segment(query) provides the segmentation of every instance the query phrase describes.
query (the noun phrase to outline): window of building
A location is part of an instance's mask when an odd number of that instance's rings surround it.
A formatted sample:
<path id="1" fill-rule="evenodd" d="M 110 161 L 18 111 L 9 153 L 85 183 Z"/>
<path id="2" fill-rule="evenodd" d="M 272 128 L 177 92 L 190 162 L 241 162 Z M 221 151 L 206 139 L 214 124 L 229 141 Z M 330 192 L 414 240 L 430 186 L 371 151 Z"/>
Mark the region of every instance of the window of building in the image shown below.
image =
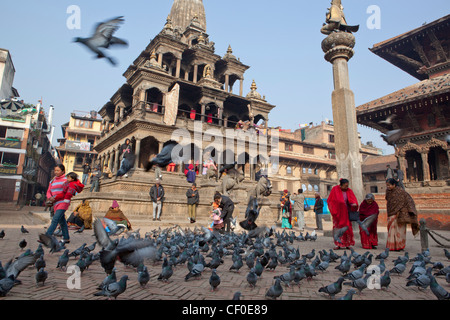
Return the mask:
<path id="1" fill-rule="evenodd" d="M 22 129 L 8 128 L 6 134 L 6 138 L 15 139 L 19 139 L 20 141 L 23 137 L 24 130 Z"/>
<path id="2" fill-rule="evenodd" d="M 320 174 L 319 173 L 318 169 L 314 169 L 314 174 L 316 175 Z"/>
<path id="3" fill-rule="evenodd" d="M 312 185 L 309 184 L 308 187 L 308 191 L 311 191 L 309 192 L 313 191 L 313 189 Z"/>
<path id="4" fill-rule="evenodd" d="M 315 192 L 319 192 L 319 187 L 317 185 L 313 185 L 315 186 L 313 187 Z"/>
<path id="5" fill-rule="evenodd" d="M 278 171 L 278 163 L 274 162 L 273 164 L 272 162 L 272 173 L 277 173 Z"/>
<path id="6" fill-rule="evenodd" d="M 16 165 L 16 167 L 19 163 L 19 160 L 20 154 L 16 153 L 1 152 L 1 162 L 3 165 L 7 164 L 12 165 Z"/>
<path id="7" fill-rule="evenodd" d="M 373 193 L 378 193 L 378 187 L 376 186 L 371 186 L 370 188 L 370 192 Z"/>
<path id="8" fill-rule="evenodd" d="M 377 179 L 376 175 L 370 175 L 369 178 L 370 181 L 377 181 Z"/>
<path id="9" fill-rule="evenodd" d="M 302 190 L 305 191 L 307 190 L 307 186 L 304 184 L 302 184 Z"/>
<path id="10" fill-rule="evenodd" d="M 312 169 L 310 168 L 308 168 L 308 174 L 312 174 Z"/>
<path id="11" fill-rule="evenodd" d="M 335 143 L 335 136 L 333 134 L 329 134 L 329 143 Z"/>
<path id="12" fill-rule="evenodd" d="M 285 143 L 285 151 L 293 151 L 293 144 L 289 143 Z"/>
<path id="13" fill-rule="evenodd" d="M 75 119 L 75 125 L 76 127 L 85 128 L 91 129 L 93 126 L 93 122 L 88 120 Z"/>
<path id="14" fill-rule="evenodd" d="M 306 169 L 304 166 L 302 169 L 303 174 L 306 174 Z"/>
<path id="15" fill-rule="evenodd" d="M 0 138 L 6 138 L 7 127 L 1 126 L 0 127 Z"/>
<path id="16" fill-rule="evenodd" d="M 292 167 L 288 166 L 286 169 L 287 176 L 288 175 L 292 175 Z"/>
<path id="17" fill-rule="evenodd" d="M 329 159 L 336 159 L 336 155 L 334 151 L 329 151 L 328 155 L 329 157 Z"/>
<path id="18" fill-rule="evenodd" d="M 314 147 L 304 146 L 303 147 L 303 153 L 305 154 L 309 154 L 313 155 L 314 153 Z"/>

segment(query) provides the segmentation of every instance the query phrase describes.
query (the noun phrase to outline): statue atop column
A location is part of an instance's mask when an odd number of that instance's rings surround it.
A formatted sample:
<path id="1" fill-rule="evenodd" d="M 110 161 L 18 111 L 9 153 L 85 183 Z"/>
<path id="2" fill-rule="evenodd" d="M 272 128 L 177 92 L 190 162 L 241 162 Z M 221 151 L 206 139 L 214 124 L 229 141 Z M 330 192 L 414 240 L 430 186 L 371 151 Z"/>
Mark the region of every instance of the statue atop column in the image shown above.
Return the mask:
<path id="1" fill-rule="evenodd" d="M 326 15 L 326 22 L 321 29 L 321 33 L 328 35 L 334 31 L 355 32 L 359 31 L 359 25 L 355 26 L 351 26 L 347 24 L 343 10 L 344 10 L 342 5 L 341 0 L 332 0 L 331 5 Z"/>

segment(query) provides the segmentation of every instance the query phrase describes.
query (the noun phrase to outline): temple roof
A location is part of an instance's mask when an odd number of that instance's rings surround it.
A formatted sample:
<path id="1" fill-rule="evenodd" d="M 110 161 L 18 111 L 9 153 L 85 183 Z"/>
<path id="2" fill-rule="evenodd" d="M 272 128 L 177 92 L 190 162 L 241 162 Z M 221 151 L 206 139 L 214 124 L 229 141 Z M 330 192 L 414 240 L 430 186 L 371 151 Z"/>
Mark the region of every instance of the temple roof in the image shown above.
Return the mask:
<path id="1" fill-rule="evenodd" d="M 363 161 L 362 166 L 362 174 L 382 172 L 387 170 L 386 165 L 390 165 L 392 169 L 395 169 L 396 165 L 398 164 L 396 156 L 393 154 L 389 155 L 381 156 L 367 156 L 365 160 Z"/>
<path id="2" fill-rule="evenodd" d="M 173 28 L 179 28 L 182 34 L 190 24 L 195 17 L 197 18 L 195 21 L 196 26 L 206 31 L 206 16 L 204 6 L 202 0 L 174 0 L 174 2 L 171 9 L 170 16 Z"/>

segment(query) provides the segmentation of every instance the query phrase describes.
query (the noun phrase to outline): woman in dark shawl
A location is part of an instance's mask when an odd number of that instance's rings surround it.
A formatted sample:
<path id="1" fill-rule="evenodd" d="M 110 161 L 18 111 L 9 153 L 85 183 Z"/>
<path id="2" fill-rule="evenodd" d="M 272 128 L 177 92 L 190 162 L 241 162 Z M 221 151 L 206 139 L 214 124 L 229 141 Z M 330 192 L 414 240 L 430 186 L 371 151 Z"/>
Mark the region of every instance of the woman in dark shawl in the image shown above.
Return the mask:
<path id="1" fill-rule="evenodd" d="M 413 235 L 417 234 L 419 230 L 419 226 L 417 217 L 417 213 L 414 201 L 410 195 L 406 191 L 399 187 L 396 180 L 392 179 L 388 179 L 386 183 L 387 187 L 386 193 L 387 207 L 387 221 L 388 235 L 386 247 L 393 251 L 399 251 L 404 249 L 406 245 L 406 228 L 407 224 L 411 224 Z"/>

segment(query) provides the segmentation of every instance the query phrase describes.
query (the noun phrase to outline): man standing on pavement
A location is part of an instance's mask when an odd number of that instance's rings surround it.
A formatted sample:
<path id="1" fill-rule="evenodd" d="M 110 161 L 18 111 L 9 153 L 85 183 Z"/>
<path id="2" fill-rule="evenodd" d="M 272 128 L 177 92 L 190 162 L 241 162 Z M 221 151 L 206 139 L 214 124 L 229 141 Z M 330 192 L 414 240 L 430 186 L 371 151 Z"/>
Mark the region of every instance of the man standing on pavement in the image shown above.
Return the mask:
<path id="1" fill-rule="evenodd" d="M 392 173 L 394 173 L 392 168 L 390 168 L 390 165 L 387 165 L 386 180 L 391 179 L 395 178 L 394 177 L 394 174 Z"/>
<path id="2" fill-rule="evenodd" d="M 321 198 L 319 193 L 315 193 L 315 201 L 314 210 L 316 218 L 316 230 L 323 230 L 322 220 L 323 210 L 324 204 L 322 199 Z"/>
<path id="3" fill-rule="evenodd" d="M 298 189 L 298 194 L 294 194 L 291 198 L 292 201 L 294 201 L 293 210 L 297 217 L 297 223 L 300 230 L 304 230 L 305 226 L 304 213 L 304 207 L 305 197 L 303 193 L 303 189 Z"/>
<path id="4" fill-rule="evenodd" d="M 91 172 L 91 168 L 89 164 L 89 163 L 86 162 L 83 166 L 82 184 L 86 185 L 88 181 L 89 176 Z"/>
<path id="5" fill-rule="evenodd" d="M 404 177 L 404 172 L 398 167 L 400 166 L 396 166 L 397 178 L 399 188 L 400 186 L 404 191 L 405 189 L 405 187 L 403 183 Z"/>
<path id="6" fill-rule="evenodd" d="M 199 202 L 199 194 L 195 183 L 193 183 L 191 188 L 187 190 L 186 194 L 188 205 L 188 215 L 191 223 L 195 223 L 196 221 L 196 209 Z"/>
<path id="7" fill-rule="evenodd" d="M 217 192 L 214 196 L 214 201 L 219 207 L 222 211 L 222 213 L 220 217 L 222 218 L 224 223 L 224 227 L 225 228 L 221 229 L 228 233 L 230 232 L 231 228 L 231 224 L 232 216 L 234 209 L 234 203 L 230 198 L 226 196 L 222 196 L 221 194 Z"/>
<path id="8" fill-rule="evenodd" d="M 152 186 L 150 190 L 150 194 L 151 200 L 153 204 L 153 221 L 157 220 L 156 219 L 160 221 L 160 217 L 162 209 L 162 205 L 164 196 L 164 188 L 160 185 L 160 181 L 161 180 L 157 179 L 154 186 Z"/>
<path id="9" fill-rule="evenodd" d="M 92 173 L 91 180 L 91 185 L 90 192 L 99 192 L 99 189 L 100 179 L 102 175 L 102 173 L 99 166 L 96 166 L 93 171 Z"/>

